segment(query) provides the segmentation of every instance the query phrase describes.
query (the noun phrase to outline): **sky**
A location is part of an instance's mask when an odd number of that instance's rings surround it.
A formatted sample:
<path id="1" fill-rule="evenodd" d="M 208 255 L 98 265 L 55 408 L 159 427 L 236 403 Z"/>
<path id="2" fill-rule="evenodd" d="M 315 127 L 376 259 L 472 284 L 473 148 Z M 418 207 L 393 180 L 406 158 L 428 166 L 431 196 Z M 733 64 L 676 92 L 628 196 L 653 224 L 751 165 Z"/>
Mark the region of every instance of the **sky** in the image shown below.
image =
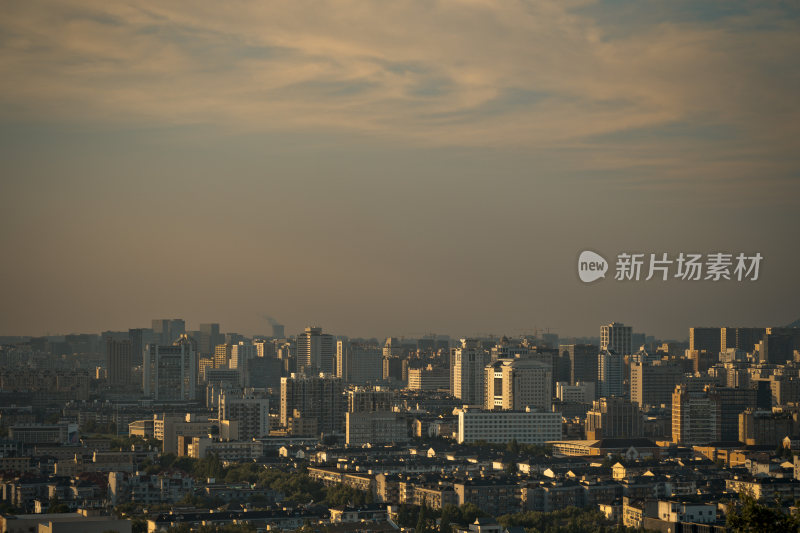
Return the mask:
<path id="1" fill-rule="evenodd" d="M 0 335 L 40 335 L 147 327 L 154 318 L 183 317 L 191 329 L 203 322 L 220 322 L 223 330 L 251 334 L 271 331 L 264 315 L 276 317 L 292 334 L 313 323 L 332 333 L 352 336 L 521 334 L 547 330 L 563 335 L 598 335 L 600 325 L 617 320 L 659 338 L 686 338 L 690 326 L 775 326 L 800 318 L 800 199 L 800 10 L 794 2 L 684 1 L 303 1 L 282 2 L 30 1 L 0 2 Z M 615 281 L 613 262 L 621 252 L 762 254 L 757 281 Z M 594 250 L 612 263 L 607 277 L 587 285 L 577 277 L 577 257 L 582 250 Z"/>

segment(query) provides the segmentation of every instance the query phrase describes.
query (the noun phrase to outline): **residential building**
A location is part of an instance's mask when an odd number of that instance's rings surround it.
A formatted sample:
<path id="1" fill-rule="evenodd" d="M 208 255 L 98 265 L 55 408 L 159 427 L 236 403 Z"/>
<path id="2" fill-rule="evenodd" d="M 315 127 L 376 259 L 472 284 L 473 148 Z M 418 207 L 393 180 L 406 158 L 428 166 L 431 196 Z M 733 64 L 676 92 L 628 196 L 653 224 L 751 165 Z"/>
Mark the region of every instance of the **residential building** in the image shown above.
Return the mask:
<path id="1" fill-rule="evenodd" d="M 154 400 L 196 400 L 197 371 L 198 367 L 196 347 L 194 341 L 184 334 L 173 345 L 167 346 L 157 344 L 148 346 L 147 355 L 143 369 L 143 388 L 144 394 Z"/>
<path id="2" fill-rule="evenodd" d="M 601 326 L 600 341 L 600 351 L 610 350 L 621 355 L 629 355 L 633 353 L 632 348 L 632 328 L 621 323 L 613 322 L 609 324 Z"/>
<path id="3" fill-rule="evenodd" d="M 304 333 L 297 335 L 297 372 L 312 375 L 322 373 L 334 375 L 336 370 L 336 349 L 333 335 L 323 333 L 321 328 L 317 327 L 306 327 Z"/>

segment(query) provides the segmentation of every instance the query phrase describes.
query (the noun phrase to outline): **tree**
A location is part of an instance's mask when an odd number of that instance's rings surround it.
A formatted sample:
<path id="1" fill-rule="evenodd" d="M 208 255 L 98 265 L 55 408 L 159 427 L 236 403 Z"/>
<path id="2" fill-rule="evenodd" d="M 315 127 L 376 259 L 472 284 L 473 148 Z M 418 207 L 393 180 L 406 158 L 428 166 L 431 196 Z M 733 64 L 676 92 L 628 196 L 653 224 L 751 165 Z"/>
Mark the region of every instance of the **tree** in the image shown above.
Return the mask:
<path id="1" fill-rule="evenodd" d="M 457 507 L 450 504 L 451 505 L 446 505 L 442 508 L 441 515 L 439 530 L 440 533 L 451 533 L 452 529 L 452 521 L 460 519 L 460 513 Z"/>
<path id="2" fill-rule="evenodd" d="M 428 533 L 431 531 L 428 526 L 428 510 L 426 505 L 422 505 L 420 509 L 418 517 L 417 524 L 415 529 L 415 533 Z"/>
<path id="3" fill-rule="evenodd" d="M 796 533 L 800 528 L 800 515 L 796 512 L 792 514 L 784 513 L 777 499 L 774 506 L 770 506 L 758 502 L 751 494 L 744 492 L 740 494 L 740 501 L 738 505 L 732 505 L 727 515 L 727 525 L 730 530 L 736 533 L 754 533 L 766 531 L 773 533 Z"/>

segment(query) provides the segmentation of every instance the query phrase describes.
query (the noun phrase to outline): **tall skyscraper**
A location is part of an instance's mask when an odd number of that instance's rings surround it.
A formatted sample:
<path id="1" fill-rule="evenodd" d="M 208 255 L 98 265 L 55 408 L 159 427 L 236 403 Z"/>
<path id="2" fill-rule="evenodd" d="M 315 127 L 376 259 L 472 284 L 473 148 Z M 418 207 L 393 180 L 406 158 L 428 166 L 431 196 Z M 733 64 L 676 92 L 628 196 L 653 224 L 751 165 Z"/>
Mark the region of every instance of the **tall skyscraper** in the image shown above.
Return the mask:
<path id="1" fill-rule="evenodd" d="M 579 382 L 583 383 L 590 382 L 597 382 L 598 370 L 597 371 L 599 347 L 592 344 L 572 344 L 570 345 L 561 345 L 559 349 L 563 356 L 569 359 L 570 371 L 570 376 L 569 381 L 573 385 Z"/>
<path id="2" fill-rule="evenodd" d="M 347 409 L 350 413 L 373 412 L 385 412 L 392 411 L 393 406 L 396 399 L 396 393 L 391 390 L 378 388 L 376 389 L 359 387 L 347 392 Z"/>
<path id="3" fill-rule="evenodd" d="M 535 407 L 548 412 L 552 409 L 552 370 L 550 366 L 542 362 L 530 359 L 521 358 L 494 361 L 485 367 L 486 379 L 485 409 L 514 410 L 523 410 L 527 407 Z"/>
<path id="4" fill-rule="evenodd" d="M 693 327 L 689 329 L 689 350 L 693 351 L 696 350 L 700 351 L 704 350 L 708 353 L 712 353 L 716 354 L 725 349 L 721 345 L 721 328 L 717 327 Z"/>
<path id="5" fill-rule="evenodd" d="M 281 378 L 281 424 L 288 428 L 295 424 L 307 424 L 316 428 L 316 433 L 344 433 L 346 405 L 344 397 L 344 383 L 340 378 L 292 374 L 291 376 Z"/>
<path id="6" fill-rule="evenodd" d="M 256 346 L 245 341 L 241 341 L 231 347 L 231 356 L 228 368 L 240 370 L 241 384 L 244 387 L 250 387 L 250 362 L 254 359 L 258 357 L 258 354 Z"/>
<path id="7" fill-rule="evenodd" d="M 136 328 L 134 329 L 129 329 L 128 335 L 131 342 L 131 353 L 132 363 L 137 366 L 143 364 L 146 358 L 145 349 L 148 344 L 154 344 L 154 337 L 152 329 L 144 328 Z"/>
<path id="8" fill-rule="evenodd" d="M 461 347 L 453 348 L 451 353 L 453 373 L 453 395 L 461 400 L 463 404 L 480 407 L 484 405 L 485 385 L 485 368 L 489 361 L 489 355 L 479 344 L 476 339 L 461 339 Z"/>
<path id="9" fill-rule="evenodd" d="M 304 333 L 297 336 L 297 368 L 299 373 L 305 373 L 311 375 L 319 373 L 335 374 L 335 344 L 333 335 L 322 333 L 322 329 L 318 327 L 306 327 Z"/>
<path id="10" fill-rule="evenodd" d="M 162 345 L 169 345 L 177 340 L 182 335 L 186 333 L 185 322 L 183 319 L 152 319 L 153 342 Z"/>
<path id="11" fill-rule="evenodd" d="M 229 344 L 220 344 L 215 347 L 214 354 L 214 368 L 230 368 L 230 364 L 232 356 L 233 346 L 232 344 Z"/>
<path id="12" fill-rule="evenodd" d="M 198 351 L 201 356 L 207 356 L 213 354 L 216 346 L 223 343 L 224 336 L 220 332 L 220 325 L 217 323 L 206 323 L 204 324 L 200 324 L 199 336 L 197 340 L 198 344 Z"/>
<path id="13" fill-rule="evenodd" d="M 365 384 L 383 379 L 383 360 L 382 349 L 377 346 L 371 346 L 339 339 L 336 348 L 336 375 L 342 378 L 346 383 Z"/>
<path id="14" fill-rule="evenodd" d="M 109 337 L 106 344 L 107 361 L 108 381 L 111 386 L 126 388 L 130 386 L 132 382 L 132 360 L 131 340 L 116 340 Z"/>
<path id="15" fill-rule="evenodd" d="M 595 400 L 591 410 L 587 412 L 586 425 L 587 438 L 591 440 L 607 438 L 632 438 L 641 437 L 643 433 L 643 423 L 641 413 L 638 406 L 623 398 L 614 397 Z"/>
<path id="16" fill-rule="evenodd" d="M 189 337 L 183 334 L 171 345 L 164 345 L 152 344 L 148 346 L 147 356 L 143 366 L 143 389 L 145 395 L 155 400 L 196 400 L 196 393 L 198 361 L 195 342 Z"/>
<path id="17" fill-rule="evenodd" d="M 767 328 L 731 327 L 722 327 L 720 331 L 721 342 L 720 351 L 724 351 L 728 348 L 736 348 L 747 353 L 753 353 L 755 345 L 759 343 L 767 332 Z"/>
<path id="18" fill-rule="evenodd" d="M 670 407 L 675 386 L 681 382 L 683 377 L 683 370 L 680 365 L 672 362 L 658 361 L 652 363 L 644 362 L 631 362 L 631 401 L 641 407 L 666 405 Z"/>
<path id="19" fill-rule="evenodd" d="M 695 445 L 706 444 L 719 440 L 720 434 L 720 422 L 718 418 L 718 410 L 714 401 L 705 390 L 698 390 L 693 387 L 685 385 L 678 385 L 673 393 L 672 406 L 672 441 L 677 444 L 686 445 Z"/>
<path id="20" fill-rule="evenodd" d="M 762 363 L 777 364 L 784 364 L 788 361 L 794 360 L 794 353 L 800 350 L 800 328 L 767 328 L 759 342 L 759 359 Z M 751 340 L 756 336 L 752 333 L 748 340 Z"/>
<path id="21" fill-rule="evenodd" d="M 601 326 L 601 341 L 600 350 L 612 350 L 621 355 L 630 355 L 632 352 L 632 328 L 621 323 L 613 322 L 607 325 Z"/>
<path id="22" fill-rule="evenodd" d="M 598 362 L 598 375 L 597 379 L 599 388 L 599 394 L 601 397 L 622 396 L 624 392 L 624 376 L 625 372 L 624 359 L 622 354 L 610 349 L 605 349 L 597 356 Z"/>

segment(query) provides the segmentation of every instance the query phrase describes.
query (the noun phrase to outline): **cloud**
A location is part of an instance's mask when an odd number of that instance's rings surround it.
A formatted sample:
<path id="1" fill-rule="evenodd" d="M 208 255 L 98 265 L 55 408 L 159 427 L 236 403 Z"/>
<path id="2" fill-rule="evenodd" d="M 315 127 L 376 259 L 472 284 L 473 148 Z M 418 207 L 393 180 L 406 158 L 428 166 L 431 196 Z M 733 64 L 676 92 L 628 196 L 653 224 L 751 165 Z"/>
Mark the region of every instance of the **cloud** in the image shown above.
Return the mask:
<path id="1" fill-rule="evenodd" d="M 613 6 L 591 2 L 486 2 L 482 1 L 334 2 L 194 2 L 190 5 L 144 0 L 127 5 L 93 0 L 67 0 L 57 3 L 33 1 L 6 3 L 0 9 L 0 111 L 6 120 L 66 120 L 116 124 L 211 124 L 225 131 L 325 131 L 362 133 L 427 145 L 501 146 L 530 150 L 563 150 L 584 155 L 573 167 L 598 170 L 656 165 L 678 180 L 691 176 L 684 163 L 712 166 L 713 175 L 728 170 L 732 156 L 748 153 L 771 171 L 786 174 L 797 161 L 793 146 L 800 127 L 799 66 L 800 33 L 797 18 L 765 8 L 727 9 L 716 15 L 677 3 L 672 11 L 660 6 L 657 17 L 648 14 L 651 6 L 634 3 L 618 9 L 626 27 L 613 22 Z M 683 134 L 669 135 L 678 124 Z M 731 131 L 725 139 L 714 132 Z"/>

